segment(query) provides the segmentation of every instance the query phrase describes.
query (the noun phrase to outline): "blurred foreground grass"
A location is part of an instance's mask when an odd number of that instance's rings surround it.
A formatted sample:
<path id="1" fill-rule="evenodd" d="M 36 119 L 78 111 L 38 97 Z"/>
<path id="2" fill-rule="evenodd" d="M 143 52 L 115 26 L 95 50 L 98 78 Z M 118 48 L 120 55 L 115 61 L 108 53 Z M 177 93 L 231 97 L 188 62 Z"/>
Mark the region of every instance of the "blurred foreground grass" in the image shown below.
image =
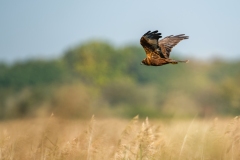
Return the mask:
<path id="1" fill-rule="evenodd" d="M 38 160 L 85 159 L 89 160 L 94 159 L 98 160 L 101 159 L 105 160 L 110 159 L 122 160 L 133 159 L 170 159 L 175 160 L 184 159 L 198 159 L 204 160 L 215 159 L 219 160 L 240 159 L 240 154 L 239 150 L 240 146 L 239 118 L 229 119 L 204 119 L 180 120 L 169 120 L 165 121 L 157 120 L 139 120 L 137 116 L 128 122 L 126 119 L 100 119 L 92 117 L 90 121 L 84 120 L 65 120 L 56 118 L 53 116 L 47 119 L 20 120 L 4 121 L 0 122 L 0 159 L 17 159 L 21 160 L 32 159 Z"/>
<path id="2" fill-rule="evenodd" d="M 31 159 L 37 160 L 86 159 L 114 159 L 118 160 L 147 159 L 199 159 L 204 160 L 217 159 L 240 159 L 239 144 L 239 118 L 227 119 L 226 117 L 239 115 L 240 111 L 240 61 L 229 62 L 217 59 L 212 61 L 204 62 L 193 60 L 188 64 L 177 65 L 168 65 L 160 67 L 147 67 L 139 64 L 145 56 L 144 50 L 139 46 L 128 46 L 117 48 L 108 43 L 92 41 L 68 50 L 59 58 L 52 60 L 31 60 L 23 62 L 17 62 L 11 65 L 0 62 L 0 160 Z M 139 114 L 141 118 L 149 116 L 150 120 L 140 120 L 136 116 L 132 121 L 128 122 L 129 117 L 133 117 Z M 225 117 L 218 120 L 209 119 L 216 116 Z M 93 113 L 98 118 L 89 120 Z M 53 112 L 56 116 L 45 118 Z M 197 114 L 198 118 L 191 118 Z"/>

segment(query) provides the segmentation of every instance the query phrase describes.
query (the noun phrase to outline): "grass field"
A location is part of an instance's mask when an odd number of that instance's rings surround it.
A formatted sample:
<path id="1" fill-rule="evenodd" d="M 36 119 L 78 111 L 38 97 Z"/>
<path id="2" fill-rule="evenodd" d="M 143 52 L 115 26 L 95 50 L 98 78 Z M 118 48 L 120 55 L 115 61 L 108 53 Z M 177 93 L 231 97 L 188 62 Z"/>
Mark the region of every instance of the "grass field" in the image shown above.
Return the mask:
<path id="1" fill-rule="evenodd" d="M 81 120 L 63 120 L 52 116 L 48 119 L 18 120 L 0 122 L 0 160 L 25 160 L 29 159 L 34 160 L 58 160 L 65 159 L 72 160 L 76 159 L 91 160 L 106 160 L 110 159 L 123 160 L 148 160 L 146 159 L 180 160 L 235 160 L 240 159 L 240 131 L 239 118 L 227 119 L 211 119 L 205 120 L 195 118 L 191 120 L 164 120 L 166 121 L 146 119 L 144 120 L 135 117 L 130 121 L 122 119 L 99 119 L 93 116 L 89 121 Z"/>

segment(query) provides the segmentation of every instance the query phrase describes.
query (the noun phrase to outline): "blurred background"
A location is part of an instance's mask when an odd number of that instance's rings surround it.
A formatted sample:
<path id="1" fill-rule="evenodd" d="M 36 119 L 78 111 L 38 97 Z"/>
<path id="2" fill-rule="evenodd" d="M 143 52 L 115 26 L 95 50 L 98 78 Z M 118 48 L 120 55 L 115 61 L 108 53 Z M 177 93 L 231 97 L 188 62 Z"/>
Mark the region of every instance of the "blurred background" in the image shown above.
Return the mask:
<path id="1" fill-rule="evenodd" d="M 239 11 L 240 1 L 235 0 L 225 1 L 202 0 L 197 2 L 189 0 L 175 1 L 161 1 L 157 0 L 143 1 L 129 1 L 125 0 L 119 1 L 55 1 L 38 0 L 34 1 L 26 0 L 20 1 L 0 1 L 0 116 L 0 120 L 23 118 L 47 117 L 54 113 L 57 117 L 68 118 L 88 118 L 93 114 L 99 117 L 122 117 L 126 118 L 135 116 L 157 118 L 170 118 L 174 117 L 191 118 L 196 115 L 200 117 L 225 116 L 240 115 L 240 63 L 239 44 L 240 30 Z M 157 67 L 149 67 L 140 65 L 141 60 L 145 58 L 145 53 L 139 42 L 141 36 L 149 30 L 159 30 L 163 36 L 174 35 L 183 33 L 189 36 L 189 40 L 182 41 L 172 50 L 171 57 L 180 60 L 190 59 L 190 63 Z"/>

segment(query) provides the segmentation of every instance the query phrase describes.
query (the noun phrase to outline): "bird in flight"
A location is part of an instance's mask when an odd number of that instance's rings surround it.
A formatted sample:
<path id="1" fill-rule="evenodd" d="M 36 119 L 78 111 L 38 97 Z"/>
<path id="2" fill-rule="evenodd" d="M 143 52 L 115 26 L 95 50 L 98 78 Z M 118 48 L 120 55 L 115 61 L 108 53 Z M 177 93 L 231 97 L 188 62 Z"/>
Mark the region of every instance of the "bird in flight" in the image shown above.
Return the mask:
<path id="1" fill-rule="evenodd" d="M 181 40 L 188 39 L 189 37 L 184 34 L 176 35 L 177 36 L 170 35 L 160 40 L 158 39 L 162 37 L 160 32 L 159 34 L 157 29 L 156 31 L 150 32 L 152 31 L 149 31 L 142 36 L 140 40 L 140 43 L 144 49 L 146 53 L 146 58 L 142 60 L 142 64 L 150 66 L 159 66 L 167 64 L 178 64 L 178 62 L 188 63 L 189 60 L 182 61 L 178 60 L 174 60 L 169 58 L 170 54 L 171 51 L 174 46 L 178 44 Z"/>

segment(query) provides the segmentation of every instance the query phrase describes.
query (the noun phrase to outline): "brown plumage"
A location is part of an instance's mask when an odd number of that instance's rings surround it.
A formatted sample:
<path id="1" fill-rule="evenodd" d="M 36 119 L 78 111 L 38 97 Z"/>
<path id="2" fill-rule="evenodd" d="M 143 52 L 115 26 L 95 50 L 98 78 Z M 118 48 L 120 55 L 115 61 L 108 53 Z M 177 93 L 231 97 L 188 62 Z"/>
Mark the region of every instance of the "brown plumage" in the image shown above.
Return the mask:
<path id="1" fill-rule="evenodd" d="M 143 47 L 146 53 L 146 57 L 147 56 L 143 61 L 142 59 L 142 64 L 146 65 L 155 66 L 159 66 L 167 64 L 176 64 L 179 62 L 187 63 L 189 61 L 187 60 L 183 61 L 175 60 L 169 58 L 171 50 L 174 46 L 178 44 L 181 40 L 188 39 L 189 37 L 182 34 L 174 36 L 172 35 L 166 37 L 158 41 L 158 39 L 162 37 L 160 32 L 159 34 L 157 29 L 156 31 L 150 32 L 152 31 L 149 31 L 142 36 L 140 40 L 140 43 Z"/>

